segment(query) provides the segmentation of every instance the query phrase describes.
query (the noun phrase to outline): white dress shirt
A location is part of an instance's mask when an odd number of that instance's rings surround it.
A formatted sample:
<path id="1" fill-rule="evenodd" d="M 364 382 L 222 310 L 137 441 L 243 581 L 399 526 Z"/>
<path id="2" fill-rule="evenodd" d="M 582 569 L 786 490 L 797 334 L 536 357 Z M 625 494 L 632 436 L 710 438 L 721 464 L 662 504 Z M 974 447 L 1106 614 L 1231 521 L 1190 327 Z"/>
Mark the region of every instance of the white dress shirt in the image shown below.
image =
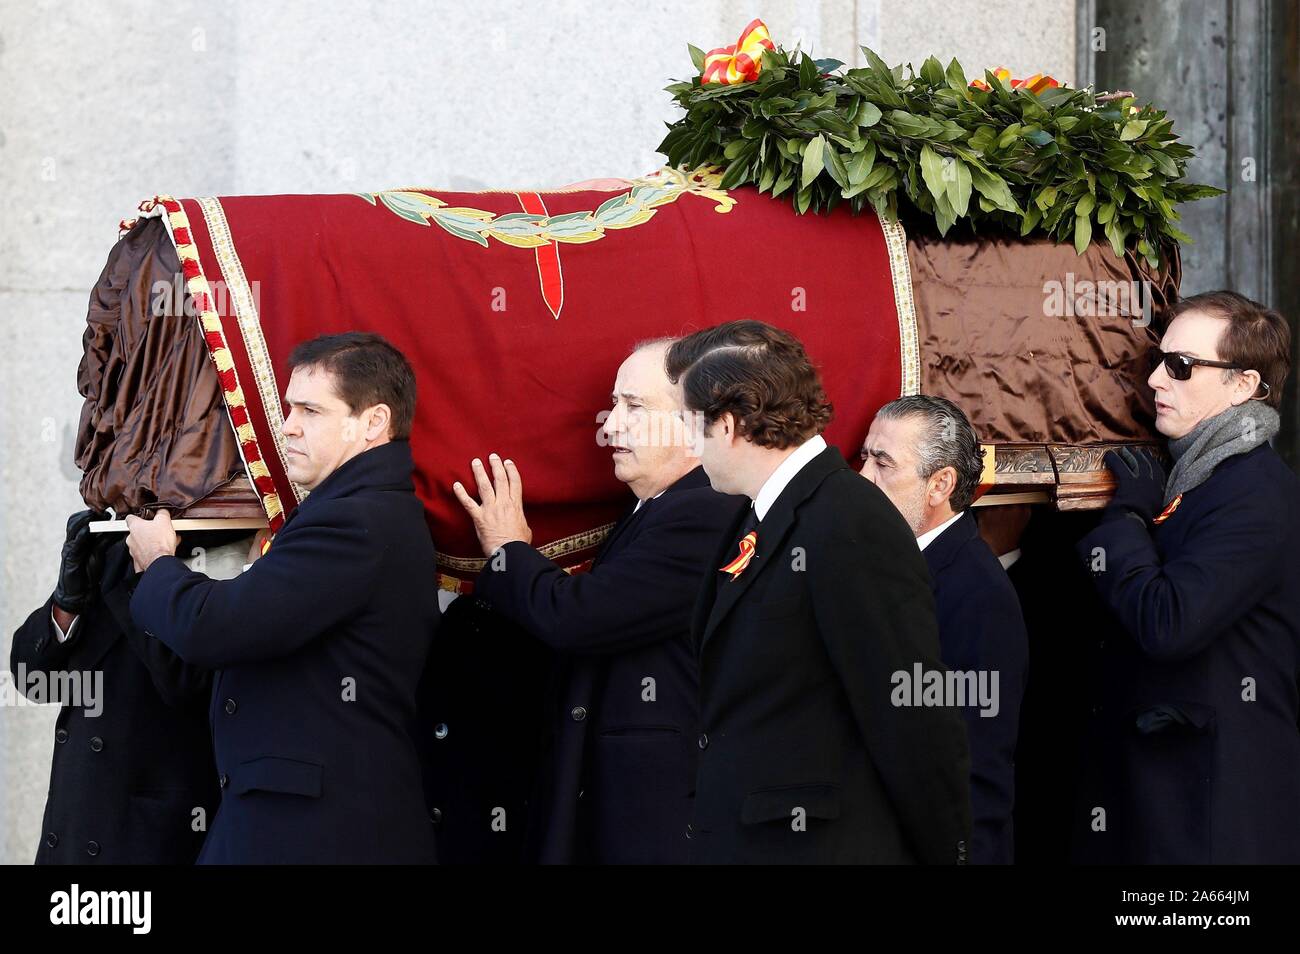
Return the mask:
<path id="1" fill-rule="evenodd" d="M 636 506 L 634 507 L 633 514 L 637 513 L 645 501 L 646 500 L 638 499 Z M 648 499 L 657 499 L 662 496 L 665 491 L 661 491 L 653 497 Z"/>
<path id="2" fill-rule="evenodd" d="M 932 542 L 961 517 L 964 511 L 953 515 L 953 516 L 940 525 L 926 532 L 917 538 L 917 542 L 919 547 L 922 551 Z"/>
<path id="3" fill-rule="evenodd" d="M 51 622 L 57 642 L 62 643 L 68 640 L 76 629 L 76 625 L 79 620 L 79 616 L 75 616 L 70 623 L 67 632 L 62 629 L 55 618 L 54 613 L 52 608 L 51 613 Z"/>
<path id="4" fill-rule="evenodd" d="M 782 462 L 763 484 L 755 498 L 753 505 L 757 517 L 761 521 L 784 489 L 805 465 L 828 447 L 822 435 L 816 435 L 801 445 Z"/>

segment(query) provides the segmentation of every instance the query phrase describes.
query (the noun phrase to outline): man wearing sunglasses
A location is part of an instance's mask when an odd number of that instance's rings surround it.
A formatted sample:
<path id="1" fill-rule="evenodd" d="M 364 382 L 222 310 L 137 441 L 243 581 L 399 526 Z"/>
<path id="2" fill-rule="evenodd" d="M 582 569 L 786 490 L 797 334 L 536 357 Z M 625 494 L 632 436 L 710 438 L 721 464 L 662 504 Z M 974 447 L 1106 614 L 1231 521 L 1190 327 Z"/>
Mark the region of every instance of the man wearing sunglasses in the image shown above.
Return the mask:
<path id="1" fill-rule="evenodd" d="M 1268 443 L 1279 430 L 1278 408 L 1290 364 L 1290 330 L 1280 314 L 1233 292 L 1217 291 L 1188 298 L 1175 305 L 1147 384 L 1154 390 L 1157 430 L 1167 439 L 1172 468 L 1167 475 L 1154 453 L 1125 449 L 1105 456 L 1116 481 L 1116 493 L 1099 524 L 1078 546 L 1118 626 L 1097 636 L 1098 667 L 1082 803 L 1077 807 L 1076 860 L 1121 863 L 1300 863 L 1300 703 L 1297 688 L 1300 657 L 1300 481 Z"/>

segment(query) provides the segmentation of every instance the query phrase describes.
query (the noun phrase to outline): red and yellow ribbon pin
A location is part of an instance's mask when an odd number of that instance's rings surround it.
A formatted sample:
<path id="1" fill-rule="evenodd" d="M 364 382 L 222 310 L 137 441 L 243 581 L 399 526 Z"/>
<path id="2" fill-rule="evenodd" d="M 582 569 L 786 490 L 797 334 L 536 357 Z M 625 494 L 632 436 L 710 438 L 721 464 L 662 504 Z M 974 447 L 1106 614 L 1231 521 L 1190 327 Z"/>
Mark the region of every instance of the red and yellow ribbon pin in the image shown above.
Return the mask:
<path id="1" fill-rule="evenodd" d="M 761 69 L 762 52 L 775 50 L 766 25 L 759 19 L 755 19 L 745 28 L 736 44 L 711 50 L 706 54 L 701 82 L 705 84 L 716 84 L 729 85 L 752 81 L 758 77 Z"/>
<path id="2" fill-rule="evenodd" d="M 1161 524 L 1171 517 L 1180 505 L 1183 495 L 1179 493 L 1160 514 L 1153 518 L 1153 524 L 1157 525 Z"/>
<path id="3" fill-rule="evenodd" d="M 757 532 L 751 529 L 739 542 L 739 553 L 734 559 L 719 569 L 723 572 L 729 573 L 732 581 L 736 580 L 750 563 L 756 550 Z"/>

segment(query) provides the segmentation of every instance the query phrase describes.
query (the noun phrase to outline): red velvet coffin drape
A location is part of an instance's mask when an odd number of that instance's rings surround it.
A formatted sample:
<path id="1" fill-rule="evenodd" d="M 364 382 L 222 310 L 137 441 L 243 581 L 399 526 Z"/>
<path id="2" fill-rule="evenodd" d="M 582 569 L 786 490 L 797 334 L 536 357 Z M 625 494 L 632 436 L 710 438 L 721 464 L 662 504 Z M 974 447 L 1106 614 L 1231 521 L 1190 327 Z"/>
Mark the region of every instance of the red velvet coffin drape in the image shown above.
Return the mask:
<path id="1" fill-rule="evenodd" d="M 607 406 L 616 369 L 635 342 L 747 316 L 795 331 L 821 369 L 836 414 L 826 438 L 852 455 L 880 404 L 920 386 L 904 233 L 868 215 L 795 216 L 786 204 L 746 190 L 720 194 L 712 177 L 665 171 L 616 191 L 454 193 L 408 189 L 378 194 L 158 199 L 142 204 L 144 215 L 165 217 L 248 472 L 274 529 L 303 494 L 285 478 L 281 434 L 287 357 L 294 344 L 317 335 L 352 330 L 378 331 L 406 354 L 416 370 L 420 396 L 412 438 L 417 484 L 439 552 L 444 582 L 471 578 L 482 561 L 470 526 L 449 488 L 454 480 L 469 481 L 469 459 L 496 451 L 514 458 L 522 471 L 535 544 L 566 566 L 589 558 L 604 528 L 630 500 L 627 490 L 613 478 L 609 450 L 598 442 L 598 413 Z"/>

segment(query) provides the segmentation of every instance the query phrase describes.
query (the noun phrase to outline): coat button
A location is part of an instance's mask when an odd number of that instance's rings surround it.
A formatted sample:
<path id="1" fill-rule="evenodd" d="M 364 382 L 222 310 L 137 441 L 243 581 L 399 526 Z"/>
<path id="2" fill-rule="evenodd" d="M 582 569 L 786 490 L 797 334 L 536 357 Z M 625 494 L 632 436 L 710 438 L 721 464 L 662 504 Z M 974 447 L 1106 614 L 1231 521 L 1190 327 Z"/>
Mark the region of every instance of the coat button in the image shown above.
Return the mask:
<path id="1" fill-rule="evenodd" d="M 430 820 L 434 826 L 439 826 L 442 820 L 442 813 L 440 809 L 435 807 L 430 810 Z"/>
<path id="2" fill-rule="evenodd" d="M 442 740 L 446 738 L 449 731 L 448 726 L 444 723 L 439 723 L 435 728 L 434 733 L 436 740 Z"/>
<path id="3" fill-rule="evenodd" d="M 224 704 L 224 710 L 229 715 L 233 715 L 237 710 L 237 704 L 235 700 L 231 699 L 227 699 Z"/>
<path id="4" fill-rule="evenodd" d="M 581 722 L 587 717 L 587 710 L 582 706 L 574 706 L 571 711 L 571 718 L 576 722 Z"/>
<path id="5" fill-rule="evenodd" d="M 701 750 L 706 750 L 710 742 L 706 733 L 701 733 L 698 739 L 698 745 Z"/>
<path id="6" fill-rule="evenodd" d="M 90 739 L 90 747 L 92 751 L 97 752 L 102 751 L 104 744 L 102 738 L 96 736 Z"/>
<path id="7" fill-rule="evenodd" d="M 87 854 L 93 857 L 96 856 L 100 853 L 100 846 L 98 842 L 92 840 L 88 843 L 86 848 Z"/>
<path id="8" fill-rule="evenodd" d="M 48 832 L 45 838 L 45 844 L 50 848 L 54 848 L 58 846 L 59 839 L 57 834 L 53 832 Z"/>
<path id="9" fill-rule="evenodd" d="M 61 728 L 56 731 L 56 742 L 60 744 L 66 743 L 69 737 L 68 733 L 65 729 Z"/>
<path id="10" fill-rule="evenodd" d="M 229 779 L 227 774 L 221 774 L 219 778 L 219 788 L 224 789 L 229 785 Z"/>

